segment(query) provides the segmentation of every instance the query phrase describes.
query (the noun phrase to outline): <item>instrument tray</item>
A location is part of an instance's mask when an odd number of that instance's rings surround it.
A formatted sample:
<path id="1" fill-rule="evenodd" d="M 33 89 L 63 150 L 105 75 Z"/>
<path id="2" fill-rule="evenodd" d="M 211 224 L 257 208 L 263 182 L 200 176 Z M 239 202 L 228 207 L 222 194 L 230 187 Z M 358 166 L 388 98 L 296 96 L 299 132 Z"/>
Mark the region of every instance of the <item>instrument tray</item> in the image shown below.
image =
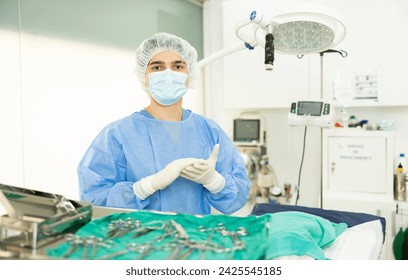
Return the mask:
<path id="1" fill-rule="evenodd" d="M 92 219 L 92 205 L 87 202 L 70 200 L 60 195 L 35 190 L 0 184 L 0 203 L 8 213 L 0 217 L 0 249 L 14 250 L 19 249 L 36 249 L 62 238 L 64 234 L 75 231 L 87 223 Z"/>

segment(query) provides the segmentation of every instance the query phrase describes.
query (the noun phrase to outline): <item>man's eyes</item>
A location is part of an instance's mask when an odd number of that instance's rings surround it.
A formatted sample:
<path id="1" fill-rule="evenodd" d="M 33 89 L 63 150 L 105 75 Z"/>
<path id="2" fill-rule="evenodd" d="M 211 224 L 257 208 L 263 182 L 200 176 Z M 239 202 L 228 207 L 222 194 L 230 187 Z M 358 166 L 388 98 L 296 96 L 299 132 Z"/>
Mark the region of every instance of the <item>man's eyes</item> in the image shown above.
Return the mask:
<path id="1" fill-rule="evenodd" d="M 166 68 L 165 66 L 155 65 L 150 67 L 150 71 L 155 72 L 159 71 L 163 71 L 167 69 Z M 176 71 L 184 71 L 182 70 L 186 69 L 185 65 L 181 64 L 176 64 L 178 65 L 173 65 L 171 68 L 171 70 Z"/>
<path id="2" fill-rule="evenodd" d="M 174 69 L 179 70 L 183 70 L 185 68 L 184 65 L 180 64 L 181 65 L 177 65 L 173 66 Z"/>

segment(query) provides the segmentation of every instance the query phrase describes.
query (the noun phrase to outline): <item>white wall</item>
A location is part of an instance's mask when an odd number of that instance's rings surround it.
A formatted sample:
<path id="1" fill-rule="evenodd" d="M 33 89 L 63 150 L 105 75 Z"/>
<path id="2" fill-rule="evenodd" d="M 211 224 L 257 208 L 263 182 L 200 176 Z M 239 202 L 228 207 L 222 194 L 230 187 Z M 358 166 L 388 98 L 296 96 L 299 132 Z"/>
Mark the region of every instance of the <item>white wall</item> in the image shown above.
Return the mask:
<path id="1" fill-rule="evenodd" d="M 81 157 L 99 131 L 107 124 L 141 109 L 148 104 L 147 95 L 141 88 L 134 72 L 136 48 L 146 36 L 159 31 L 170 32 L 178 26 L 183 26 L 174 31 L 187 34 L 194 38 L 201 36 L 200 8 L 186 2 L 174 1 L 155 2 L 150 5 L 137 1 L 119 4 L 114 1 L 86 1 L 83 6 L 77 7 L 69 1 L 12 1 L 0 0 L 0 183 L 60 194 L 72 199 L 79 199 L 79 193 L 76 169 Z M 197 90 L 191 90 L 184 100 L 184 106 L 199 113 L 203 113 L 202 96 Z M 180 16 L 187 14 L 197 15 L 196 21 L 187 26 L 182 23 L 189 18 Z M 144 22 L 149 19 L 151 24 L 144 28 L 134 28 L 140 23 L 135 16 L 141 14 L 140 20 Z M 47 6 L 47 10 L 41 9 L 42 5 Z M 91 17 L 92 23 L 87 24 Z"/>
<path id="2" fill-rule="evenodd" d="M 10 96 L 21 99 L 21 112 L 19 106 L 10 107 L 17 113 L 16 119 L 20 121 L 24 141 L 21 146 L 9 145 L 16 150 L 21 147 L 16 156 L 17 161 L 22 161 L 15 170 L 22 174 L 18 176 L 12 173 L 1 173 L 2 183 L 59 193 L 71 198 L 79 198 L 76 173 L 76 167 L 82 155 L 93 139 L 103 126 L 112 121 L 143 107 L 146 103 L 146 98 L 133 74 L 134 62 L 134 52 L 59 39 L 23 34 L 21 42 L 21 73 L 22 81 L 20 95 L 15 94 L 15 91 L 10 91 Z M 17 156 L 23 152 L 24 158 Z M 7 149 L 5 145 L 0 146 Z"/>
<path id="3" fill-rule="evenodd" d="M 397 124 L 395 150 L 396 157 L 401 152 L 408 153 L 408 131 L 407 127 L 408 113 L 408 85 L 405 81 L 405 68 L 408 63 L 408 57 L 404 55 L 404 47 L 408 42 L 404 34 L 408 22 L 405 15 L 408 11 L 408 4 L 401 0 L 387 1 L 383 0 L 371 1 L 367 0 L 347 1 L 304 1 L 262 0 L 254 1 L 226 0 L 210 0 L 204 5 L 205 51 L 206 56 L 228 46 L 223 45 L 223 37 L 231 37 L 231 34 L 222 34 L 228 28 L 222 25 L 227 21 L 223 17 L 223 2 L 230 2 L 228 15 L 237 15 L 236 21 L 241 20 L 242 10 L 252 3 L 256 7 L 270 7 L 263 11 L 264 15 L 282 5 L 308 2 L 325 5 L 335 9 L 344 16 L 347 29 L 345 40 L 335 49 L 345 49 L 348 53 L 348 60 L 357 74 L 377 71 L 379 76 L 379 102 L 357 103 L 348 111 L 360 119 L 367 119 L 371 123 L 378 123 L 384 120 L 394 120 Z M 283 106 L 279 102 L 279 96 L 271 95 L 277 102 L 262 94 L 257 94 L 256 90 L 248 92 L 249 87 L 259 90 L 258 82 L 263 81 L 263 74 L 259 74 L 252 64 L 247 69 L 248 63 L 243 63 L 242 77 L 237 74 L 233 92 L 226 92 L 231 86 L 224 81 L 232 81 L 225 78 L 225 72 L 232 71 L 239 72 L 235 69 L 227 68 L 228 57 L 206 66 L 205 98 L 212 101 L 206 104 L 206 113 L 224 126 L 231 137 L 233 118 L 243 111 L 259 111 L 266 117 L 268 154 L 271 162 L 277 173 L 280 184 L 287 182 L 297 184 L 303 137 L 303 128 L 287 126 L 287 114 L 290 104 Z M 319 200 L 321 173 L 320 156 L 321 152 L 320 129 L 311 127 L 308 131 L 306 142 L 305 161 L 302 172 L 300 205 L 319 206 Z M 305 96 L 316 97 L 320 96 L 320 55 L 311 55 L 308 72 L 310 83 L 304 90 Z M 331 97 L 331 80 L 337 63 L 344 58 L 331 54 L 326 54 L 323 59 L 324 63 L 324 97 Z M 269 107 L 261 106 L 258 101 L 239 108 L 235 105 L 231 108 L 230 103 L 236 104 L 236 100 L 251 100 L 247 97 L 262 96 L 267 104 L 276 104 Z M 289 87 L 298 82 L 289 74 L 284 81 Z M 240 55 L 236 53 L 234 58 L 238 68 Z M 229 103 L 225 96 L 236 98 Z M 263 61 L 253 57 L 259 60 L 260 67 L 263 67 Z M 233 37 L 234 28 L 230 26 L 231 32 Z M 288 96 L 281 96 L 285 101 Z M 239 83 L 247 83 L 241 87 Z M 276 63 L 279 59 L 277 54 Z M 246 92 L 239 89 L 244 88 Z"/>
<path id="4" fill-rule="evenodd" d="M 3 160 L 0 160 L 0 174 L 4 182 L 13 185 L 21 185 L 23 181 L 23 177 L 22 128 L 20 82 L 19 45 L 19 38 L 18 33 L 4 30 L 0 30 L 0 60 L 5 67 L 0 67 L 0 83 L 1 87 L 0 102 L 0 155 Z"/>

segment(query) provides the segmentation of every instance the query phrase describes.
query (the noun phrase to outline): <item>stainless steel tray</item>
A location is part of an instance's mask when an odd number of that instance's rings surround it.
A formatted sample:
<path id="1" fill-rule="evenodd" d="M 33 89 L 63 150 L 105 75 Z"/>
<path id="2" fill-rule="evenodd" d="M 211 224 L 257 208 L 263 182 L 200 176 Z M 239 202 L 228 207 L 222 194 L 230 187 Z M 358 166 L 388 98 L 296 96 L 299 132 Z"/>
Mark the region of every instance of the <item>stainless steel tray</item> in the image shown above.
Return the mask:
<path id="1" fill-rule="evenodd" d="M 64 234 L 75 231 L 92 219 L 92 207 L 90 203 L 79 201 L 70 200 L 60 195 L 35 190 L 0 184 L 0 202 L 8 213 L 0 217 L 0 249 L 8 251 L 17 251 L 27 249 L 38 249 L 61 238 Z"/>

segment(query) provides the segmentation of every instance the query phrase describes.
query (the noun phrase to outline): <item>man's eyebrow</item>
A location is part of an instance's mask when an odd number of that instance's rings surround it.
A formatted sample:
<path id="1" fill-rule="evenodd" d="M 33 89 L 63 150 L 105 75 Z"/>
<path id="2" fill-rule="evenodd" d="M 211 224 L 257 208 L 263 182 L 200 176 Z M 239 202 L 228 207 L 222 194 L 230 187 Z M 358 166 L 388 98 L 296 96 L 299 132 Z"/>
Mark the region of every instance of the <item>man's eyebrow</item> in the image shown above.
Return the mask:
<path id="1" fill-rule="evenodd" d="M 164 64 L 164 62 L 162 61 L 153 61 L 149 63 L 149 65 L 156 64 Z"/>
<path id="2" fill-rule="evenodd" d="M 150 65 L 162 65 L 166 63 L 163 61 L 153 61 L 148 64 Z M 178 60 L 171 62 L 171 64 L 186 64 L 185 61 L 181 60 Z"/>
<path id="3" fill-rule="evenodd" d="M 181 60 L 176 60 L 178 61 L 173 61 L 172 64 L 178 64 L 183 63 L 181 64 L 186 64 L 185 61 Z"/>

